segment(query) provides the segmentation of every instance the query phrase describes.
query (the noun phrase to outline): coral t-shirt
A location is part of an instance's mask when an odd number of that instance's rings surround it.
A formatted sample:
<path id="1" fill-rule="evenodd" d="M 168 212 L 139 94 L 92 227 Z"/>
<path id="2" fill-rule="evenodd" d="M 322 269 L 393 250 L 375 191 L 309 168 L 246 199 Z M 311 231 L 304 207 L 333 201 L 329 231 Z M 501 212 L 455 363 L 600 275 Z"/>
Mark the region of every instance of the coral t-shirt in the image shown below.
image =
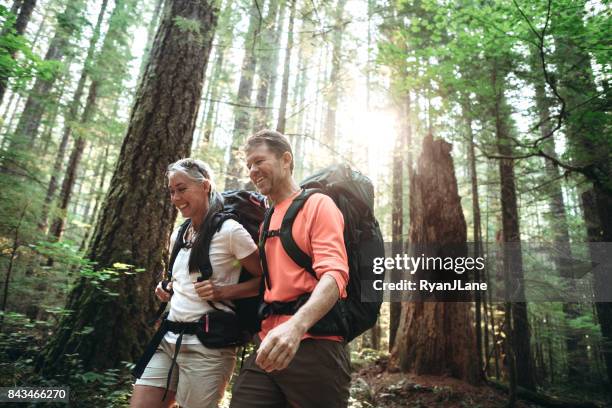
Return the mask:
<path id="1" fill-rule="evenodd" d="M 322 276 L 327 273 L 334 278 L 337 284 L 341 298 L 345 298 L 349 271 L 343 234 L 344 222 L 342 214 L 331 198 L 323 194 L 318 193 L 311 195 L 297 215 L 292 228 L 292 235 L 298 247 L 311 257 L 313 269 L 317 276 L 317 280 L 305 269 L 295 264 L 283 248 L 279 236 L 266 238 L 265 248 L 271 287 L 266 289 L 264 295 L 265 302 L 270 303 L 274 301 L 287 302 L 292 301 L 305 293 L 311 293 Z M 280 229 L 283 218 L 294 199 L 300 192 L 299 192 L 276 204 L 270 221 L 269 230 Z M 270 330 L 291 318 L 291 316 L 273 314 L 263 321 L 259 335 L 262 341 Z M 303 337 L 343 341 L 341 336 L 314 336 L 307 334 Z"/>

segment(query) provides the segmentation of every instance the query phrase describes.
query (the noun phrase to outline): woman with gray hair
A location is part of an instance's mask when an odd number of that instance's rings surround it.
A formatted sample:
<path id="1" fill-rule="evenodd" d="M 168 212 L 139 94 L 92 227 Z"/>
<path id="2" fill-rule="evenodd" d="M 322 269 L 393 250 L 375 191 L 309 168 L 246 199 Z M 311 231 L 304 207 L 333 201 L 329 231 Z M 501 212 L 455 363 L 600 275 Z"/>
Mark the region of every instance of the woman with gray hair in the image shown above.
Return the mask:
<path id="1" fill-rule="evenodd" d="M 177 253 L 172 269 L 172 280 L 166 289 L 161 281 L 154 293 L 163 302 L 170 302 L 170 309 L 166 321 L 178 328 L 192 324 L 208 313 L 216 311 L 233 312 L 231 300 L 257 295 L 259 289 L 261 270 L 257 248 L 250 235 L 241 224 L 228 218 L 212 236 L 208 253 L 203 253 L 206 226 L 223 207 L 223 197 L 215 191 L 211 170 L 203 161 L 187 158 L 171 164 L 167 170 L 168 186 L 172 202 L 189 223 L 182 237 L 178 237 L 179 228 L 172 234 L 171 249 L 177 239 L 185 244 Z M 135 384 L 130 407 L 171 407 L 175 400 L 182 407 L 216 407 L 233 372 L 236 358 L 236 347 L 210 348 L 204 346 L 196 335 L 168 330 L 158 347 Z M 199 282 L 200 273 L 199 267 L 202 257 L 208 257 L 213 270 L 210 279 Z M 249 281 L 238 283 L 241 267 L 245 268 L 255 277 Z M 178 370 L 173 370 L 175 363 Z"/>

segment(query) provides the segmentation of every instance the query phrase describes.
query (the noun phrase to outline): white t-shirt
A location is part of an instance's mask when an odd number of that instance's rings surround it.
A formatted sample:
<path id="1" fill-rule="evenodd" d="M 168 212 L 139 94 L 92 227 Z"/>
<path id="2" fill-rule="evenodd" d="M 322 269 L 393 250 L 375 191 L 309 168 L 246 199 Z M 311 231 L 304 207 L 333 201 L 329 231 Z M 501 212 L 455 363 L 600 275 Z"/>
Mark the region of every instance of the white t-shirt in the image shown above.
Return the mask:
<path id="1" fill-rule="evenodd" d="M 234 284 L 238 283 L 241 267 L 238 259 L 243 259 L 253 253 L 257 248 L 250 235 L 241 224 L 232 219 L 228 219 L 222 225 L 220 231 L 214 234 L 211 241 L 209 256 L 213 271 L 211 280 L 214 285 L 221 286 Z M 172 285 L 173 293 L 170 303 L 169 320 L 181 322 L 195 322 L 205 313 L 213 309 L 208 303 L 200 298 L 195 291 L 194 284 L 200 276 L 199 272 L 189 274 L 188 263 L 191 249 L 181 248 L 175 260 L 172 271 Z M 199 344 L 199 341 L 195 335 L 184 335 L 182 342 L 186 344 Z M 169 331 L 164 337 L 169 343 L 176 343 L 178 335 Z M 214 302 L 215 308 L 232 311 L 218 302 Z M 178 234 L 178 228 L 172 235 L 171 243 L 174 243 Z M 231 300 L 223 302 L 231 304 Z"/>

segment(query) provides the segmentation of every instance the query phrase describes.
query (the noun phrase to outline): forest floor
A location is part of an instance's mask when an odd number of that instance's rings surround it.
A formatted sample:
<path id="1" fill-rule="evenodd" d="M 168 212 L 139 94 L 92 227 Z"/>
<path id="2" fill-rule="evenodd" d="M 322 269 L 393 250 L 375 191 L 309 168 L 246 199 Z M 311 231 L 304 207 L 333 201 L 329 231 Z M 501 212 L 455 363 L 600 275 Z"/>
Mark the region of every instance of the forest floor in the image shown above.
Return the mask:
<path id="1" fill-rule="evenodd" d="M 396 408 L 488 408 L 507 407 L 508 401 L 508 395 L 502 391 L 485 384 L 478 386 L 471 385 L 463 381 L 447 377 L 424 375 L 418 375 L 387 371 L 388 358 L 383 357 L 353 373 L 350 408 L 366 408 L 373 407 Z M 538 408 L 543 406 L 520 400 L 516 404 L 516 408 Z"/>

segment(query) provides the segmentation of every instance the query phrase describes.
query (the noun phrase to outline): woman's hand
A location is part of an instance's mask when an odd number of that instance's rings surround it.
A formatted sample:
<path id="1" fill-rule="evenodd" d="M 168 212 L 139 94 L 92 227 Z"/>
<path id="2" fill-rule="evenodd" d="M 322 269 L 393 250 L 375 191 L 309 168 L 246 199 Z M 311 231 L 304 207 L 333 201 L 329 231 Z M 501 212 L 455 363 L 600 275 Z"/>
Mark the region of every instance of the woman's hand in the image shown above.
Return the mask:
<path id="1" fill-rule="evenodd" d="M 167 290 L 164 290 L 163 286 L 162 285 L 163 281 L 160 281 L 157 286 L 155 290 L 155 294 L 160 301 L 165 302 L 169 302 L 170 299 L 172 295 L 171 293 L 172 289 L 172 282 L 169 282 L 167 286 Z"/>
<path id="2" fill-rule="evenodd" d="M 194 283 L 194 287 L 199 297 L 204 300 L 211 301 L 215 301 L 226 300 L 223 292 L 223 287 L 214 285 L 211 280 L 205 280 L 203 281 Z"/>

